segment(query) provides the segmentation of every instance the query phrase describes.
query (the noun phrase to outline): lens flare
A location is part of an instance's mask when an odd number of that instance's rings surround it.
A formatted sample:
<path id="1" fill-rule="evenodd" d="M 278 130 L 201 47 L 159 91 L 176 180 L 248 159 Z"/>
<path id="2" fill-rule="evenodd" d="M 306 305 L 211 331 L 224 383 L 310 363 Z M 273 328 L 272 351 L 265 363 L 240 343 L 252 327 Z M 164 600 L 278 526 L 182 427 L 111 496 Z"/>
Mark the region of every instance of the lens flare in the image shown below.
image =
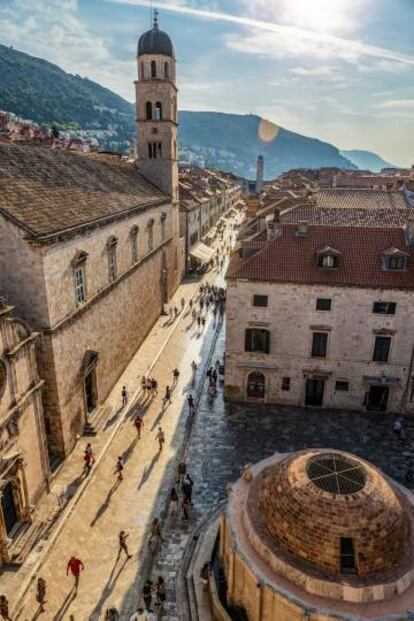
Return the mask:
<path id="1" fill-rule="evenodd" d="M 259 122 L 258 132 L 258 136 L 261 141 L 267 143 L 273 142 L 277 137 L 280 128 L 275 124 L 267 120 L 263 119 Z"/>

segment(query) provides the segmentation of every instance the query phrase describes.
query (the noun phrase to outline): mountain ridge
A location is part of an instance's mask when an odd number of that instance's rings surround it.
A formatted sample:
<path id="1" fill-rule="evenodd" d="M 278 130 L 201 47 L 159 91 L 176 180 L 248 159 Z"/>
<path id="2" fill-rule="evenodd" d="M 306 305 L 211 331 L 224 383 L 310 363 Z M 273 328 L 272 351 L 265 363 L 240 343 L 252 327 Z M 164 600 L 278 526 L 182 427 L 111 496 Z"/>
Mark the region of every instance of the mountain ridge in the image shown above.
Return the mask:
<path id="1" fill-rule="evenodd" d="M 67 73 L 55 64 L 0 44 L 0 108 L 41 124 L 56 125 L 62 129 L 66 128 L 85 137 L 95 138 L 103 149 L 127 151 L 128 142 L 135 134 L 135 106 L 112 91 L 87 78 Z M 277 127 L 255 114 L 240 115 L 218 112 L 180 111 L 179 115 L 180 127 L 180 160 L 184 162 L 221 168 L 245 177 L 255 177 L 257 155 L 265 155 L 265 177 L 273 179 L 284 171 L 294 168 L 318 168 L 324 166 L 336 166 L 341 168 L 356 169 L 358 168 L 334 146 L 316 138 L 310 138 L 281 127 L 277 128 L 275 139 L 265 143 L 259 136 L 261 124 Z"/>

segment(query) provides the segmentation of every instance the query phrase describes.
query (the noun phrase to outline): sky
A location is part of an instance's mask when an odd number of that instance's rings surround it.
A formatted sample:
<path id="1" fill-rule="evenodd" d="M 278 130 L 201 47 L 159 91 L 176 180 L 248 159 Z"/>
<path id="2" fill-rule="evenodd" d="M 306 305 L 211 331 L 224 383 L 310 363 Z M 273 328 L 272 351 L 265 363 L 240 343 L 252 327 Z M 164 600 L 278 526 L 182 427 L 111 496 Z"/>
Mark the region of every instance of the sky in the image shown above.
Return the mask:
<path id="1" fill-rule="evenodd" d="M 159 10 L 160 27 L 170 35 L 174 43 L 177 57 L 177 79 L 180 92 L 179 109 L 229 112 L 242 114 L 255 113 L 285 128 L 329 142 L 342 149 L 365 149 L 374 151 L 392 163 L 399 165 L 414 165 L 414 0 L 163 0 L 154 4 Z M 150 27 L 151 19 L 149 0 L 0 0 L 0 42 L 55 63 L 67 71 L 88 77 L 113 90 L 132 102 L 134 97 L 133 82 L 136 78 L 136 48 L 139 35 Z"/>

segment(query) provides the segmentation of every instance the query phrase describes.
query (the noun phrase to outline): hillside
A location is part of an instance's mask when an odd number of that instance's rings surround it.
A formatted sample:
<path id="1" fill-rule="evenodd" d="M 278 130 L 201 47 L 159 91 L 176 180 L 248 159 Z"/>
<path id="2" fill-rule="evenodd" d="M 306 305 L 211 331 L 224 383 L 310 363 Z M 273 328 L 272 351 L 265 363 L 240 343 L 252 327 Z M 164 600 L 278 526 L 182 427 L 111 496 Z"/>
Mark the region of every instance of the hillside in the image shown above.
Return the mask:
<path id="1" fill-rule="evenodd" d="M 55 65 L 0 44 L 0 110 L 5 110 L 39 123 L 56 124 L 62 128 L 69 128 L 75 134 L 97 139 L 101 148 L 126 151 L 129 139 L 135 133 L 134 106 L 111 91 L 88 79 L 66 73 Z M 283 171 L 298 167 L 315 168 L 323 166 L 357 168 L 333 146 L 327 143 L 280 128 L 276 138 L 268 143 L 261 142 L 258 136 L 260 117 L 252 115 L 239 115 L 210 112 L 190 112 L 184 111 L 179 114 L 180 126 L 180 160 L 186 162 L 219 167 L 247 177 L 254 177 L 257 155 L 265 155 L 265 176 L 272 179 Z"/>
<path id="2" fill-rule="evenodd" d="M 369 151 L 361 150 L 341 150 L 340 152 L 342 156 L 348 159 L 359 168 L 362 170 L 369 170 L 375 173 L 380 172 L 384 168 L 395 168 L 395 166 L 374 153 Z"/>

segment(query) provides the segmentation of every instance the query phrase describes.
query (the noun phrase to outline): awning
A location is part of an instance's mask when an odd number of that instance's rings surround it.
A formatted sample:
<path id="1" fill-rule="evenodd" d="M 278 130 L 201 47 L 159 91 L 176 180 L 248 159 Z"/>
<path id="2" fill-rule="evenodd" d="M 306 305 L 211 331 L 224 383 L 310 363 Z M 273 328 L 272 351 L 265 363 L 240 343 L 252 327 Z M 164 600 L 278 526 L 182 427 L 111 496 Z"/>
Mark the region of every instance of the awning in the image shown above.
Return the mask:
<path id="1" fill-rule="evenodd" d="M 215 253 L 215 250 L 209 247 L 203 243 L 199 242 L 191 249 L 189 254 L 193 257 L 207 263 L 212 259 Z"/>

